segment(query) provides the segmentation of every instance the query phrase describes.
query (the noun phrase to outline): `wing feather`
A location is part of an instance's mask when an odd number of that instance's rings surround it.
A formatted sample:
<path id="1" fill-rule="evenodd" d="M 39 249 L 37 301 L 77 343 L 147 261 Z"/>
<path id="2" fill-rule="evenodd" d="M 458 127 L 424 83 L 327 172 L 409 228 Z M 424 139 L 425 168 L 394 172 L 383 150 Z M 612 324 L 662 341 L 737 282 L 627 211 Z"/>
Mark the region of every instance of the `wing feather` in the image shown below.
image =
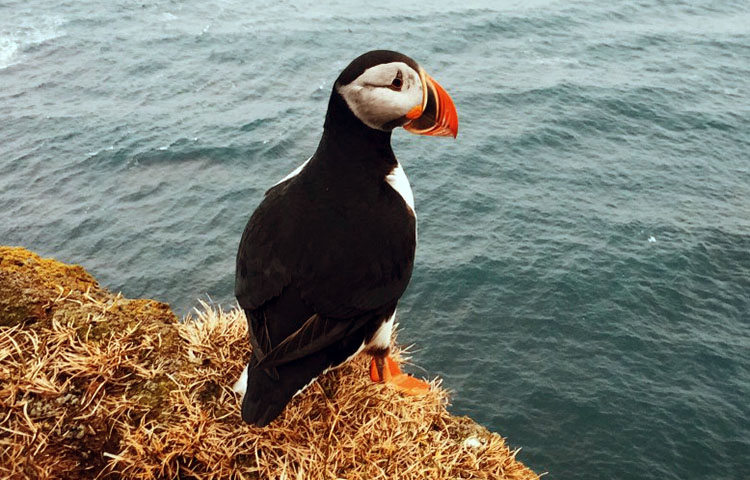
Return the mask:
<path id="1" fill-rule="evenodd" d="M 248 222 L 238 250 L 235 293 L 240 304 L 247 314 L 258 366 L 270 369 L 319 351 L 335 343 L 374 319 L 389 315 L 409 283 L 414 257 L 416 220 L 400 196 L 385 183 L 366 200 L 353 205 L 342 205 L 340 198 L 361 198 L 366 192 L 313 188 L 304 182 L 305 169 L 300 174 L 271 188 Z M 298 307 L 284 310 L 277 305 L 290 301 Z"/>
<path id="2" fill-rule="evenodd" d="M 316 314 L 312 316 L 304 323 L 302 327 L 286 338 L 261 359 L 258 365 L 259 368 L 266 368 L 277 367 L 319 351 L 331 345 L 361 328 L 373 318 L 366 316 L 351 321 L 343 321 L 322 317 Z"/>

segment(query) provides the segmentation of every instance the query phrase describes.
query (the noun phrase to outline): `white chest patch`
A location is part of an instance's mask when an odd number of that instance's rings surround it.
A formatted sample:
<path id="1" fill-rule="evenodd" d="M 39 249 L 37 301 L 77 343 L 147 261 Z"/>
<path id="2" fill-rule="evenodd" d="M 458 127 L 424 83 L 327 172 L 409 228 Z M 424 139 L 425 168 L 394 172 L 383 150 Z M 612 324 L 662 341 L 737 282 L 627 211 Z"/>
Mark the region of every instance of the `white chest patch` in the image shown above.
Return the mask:
<path id="1" fill-rule="evenodd" d="M 304 167 L 308 164 L 312 157 L 310 157 L 302 164 L 291 172 L 281 180 L 274 184 L 273 186 L 274 186 L 278 185 L 295 176 L 301 172 Z"/>
<path id="2" fill-rule="evenodd" d="M 411 209 L 413 213 L 415 213 L 415 209 L 413 193 L 407 177 L 400 163 L 398 163 L 396 167 L 385 177 L 386 182 L 402 197 L 405 202 Z"/>

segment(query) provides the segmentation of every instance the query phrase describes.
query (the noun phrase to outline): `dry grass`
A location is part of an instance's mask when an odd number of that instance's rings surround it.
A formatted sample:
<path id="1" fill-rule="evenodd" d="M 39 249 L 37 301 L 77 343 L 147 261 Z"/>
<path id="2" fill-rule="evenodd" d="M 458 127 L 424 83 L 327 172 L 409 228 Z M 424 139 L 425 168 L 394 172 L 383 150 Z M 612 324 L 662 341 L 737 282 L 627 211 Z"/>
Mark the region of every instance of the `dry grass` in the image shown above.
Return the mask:
<path id="1" fill-rule="evenodd" d="M 383 385 L 372 384 L 367 374 L 367 359 L 362 357 L 324 376 L 291 402 L 280 418 L 264 429 L 242 424 L 239 411 L 240 397 L 230 390 L 250 352 L 243 313 L 235 309 L 226 312 L 203 305 L 199 314 L 183 323 L 178 322 L 157 302 L 126 300 L 107 293 L 92 280 L 70 286 L 59 280 L 55 289 L 34 277 L 46 275 L 30 251 L 0 247 L 0 295 L 14 291 L 19 301 L 35 282 L 43 293 L 33 297 L 33 307 L 21 315 L 0 300 L 0 314 L 13 311 L 16 321 L 0 323 L 0 478 L 79 478 L 396 479 L 529 479 L 538 477 L 515 459 L 502 438 L 465 418 L 453 417 L 446 411 L 447 394 L 435 380 L 430 394 L 420 397 L 405 397 Z M 18 268 L 18 255 L 33 259 L 30 269 Z M 39 305 L 45 294 L 48 303 Z"/>

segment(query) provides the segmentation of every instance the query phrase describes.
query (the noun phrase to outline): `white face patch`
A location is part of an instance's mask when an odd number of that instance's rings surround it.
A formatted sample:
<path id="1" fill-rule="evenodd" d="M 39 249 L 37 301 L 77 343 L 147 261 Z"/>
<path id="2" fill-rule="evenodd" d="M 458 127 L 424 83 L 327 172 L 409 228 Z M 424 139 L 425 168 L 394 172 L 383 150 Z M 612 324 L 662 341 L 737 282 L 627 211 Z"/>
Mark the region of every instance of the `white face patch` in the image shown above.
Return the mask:
<path id="1" fill-rule="evenodd" d="M 374 66 L 366 70 L 352 82 L 346 85 L 337 86 L 337 91 L 343 97 L 354 114 L 364 123 L 373 129 L 384 130 L 385 125 L 404 116 L 416 106 L 421 106 L 423 98 L 422 83 L 418 72 L 403 62 L 393 62 Z M 401 78 L 401 89 L 393 88 L 393 83 L 400 72 Z"/>

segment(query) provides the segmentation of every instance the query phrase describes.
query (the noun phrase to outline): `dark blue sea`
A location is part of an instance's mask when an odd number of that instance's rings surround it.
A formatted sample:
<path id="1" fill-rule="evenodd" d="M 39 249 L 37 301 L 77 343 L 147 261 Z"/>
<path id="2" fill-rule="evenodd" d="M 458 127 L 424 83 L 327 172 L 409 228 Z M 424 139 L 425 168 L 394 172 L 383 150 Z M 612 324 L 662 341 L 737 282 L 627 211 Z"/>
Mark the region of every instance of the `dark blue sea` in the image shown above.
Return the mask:
<path id="1" fill-rule="evenodd" d="M 234 256 L 245 223 L 266 189 L 306 159 L 317 145 L 333 80 L 354 56 L 375 48 L 395 49 L 414 57 L 453 96 L 461 121 L 457 140 L 413 136 L 402 130 L 394 134 L 394 148 L 413 185 L 419 221 L 419 244 L 414 275 L 400 306 L 400 342 L 413 345 L 413 373 L 440 378 L 453 393 L 451 409 L 501 433 L 529 466 L 552 479 L 750 479 L 750 5 L 745 1 L 476 1 L 321 3 L 224 0 L 82 1 L 0 0 L 0 244 L 23 245 L 44 255 L 83 265 L 111 290 L 168 302 L 183 316 L 203 300 L 232 306 Z"/>

